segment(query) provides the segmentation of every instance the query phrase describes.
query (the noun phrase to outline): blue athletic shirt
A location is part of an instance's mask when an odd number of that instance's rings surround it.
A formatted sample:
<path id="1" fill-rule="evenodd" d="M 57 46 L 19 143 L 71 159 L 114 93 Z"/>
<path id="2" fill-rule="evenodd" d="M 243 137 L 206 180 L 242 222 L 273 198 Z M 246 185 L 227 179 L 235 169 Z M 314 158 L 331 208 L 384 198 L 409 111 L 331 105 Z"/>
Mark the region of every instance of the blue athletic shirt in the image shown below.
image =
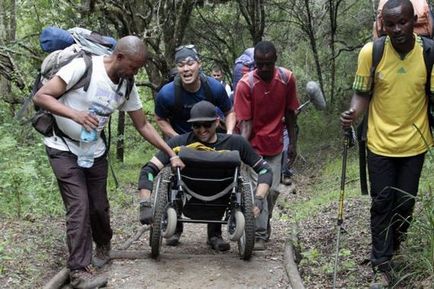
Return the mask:
<path id="1" fill-rule="evenodd" d="M 191 131 L 191 124 L 186 121 L 190 118 L 190 111 L 192 106 L 199 101 L 207 100 L 203 83 L 197 92 L 193 93 L 187 91 L 183 88 L 181 88 L 180 104 L 182 105 L 182 109 L 175 109 L 175 88 L 174 81 L 172 81 L 162 87 L 158 93 L 156 98 L 155 113 L 159 118 L 168 119 L 172 127 L 179 135 Z M 225 114 L 231 110 L 232 104 L 227 94 L 223 85 L 218 81 L 211 77 L 207 76 L 208 85 L 209 85 L 212 97 L 211 102 L 221 111 L 218 111 L 221 119 Z"/>

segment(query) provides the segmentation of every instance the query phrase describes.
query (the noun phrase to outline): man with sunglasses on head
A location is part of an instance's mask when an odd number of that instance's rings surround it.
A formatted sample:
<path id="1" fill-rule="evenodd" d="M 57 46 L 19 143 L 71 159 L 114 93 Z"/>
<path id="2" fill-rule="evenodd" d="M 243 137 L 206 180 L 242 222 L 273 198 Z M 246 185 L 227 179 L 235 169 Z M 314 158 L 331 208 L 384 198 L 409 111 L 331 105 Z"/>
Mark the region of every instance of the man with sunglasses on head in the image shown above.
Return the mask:
<path id="1" fill-rule="evenodd" d="M 172 148 L 183 146 L 198 142 L 208 147 L 218 150 L 235 150 L 239 151 L 241 160 L 258 174 L 258 185 L 256 189 L 254 214 L 256 218 L 263 209 L 268 190 L 272 181 L 272 172 L 270 167 L 264 159 L 254 151 L 249 143 L 241 135 L 231 135 L 215 132 L 220 122 L 216 108 L 213 104 L 207 101 L 200 101 L 191 108 L 190 117 L 187 121 L 192 126 L 192 132 L 176 136 L 168 141 L 168 145 Z M 138 186 L 141 200 L 140 213 L 139 219 L 142 224 L 151 224 L 153 220 L 153 215 L 151 201 L 151 192 L 153 185 L 153 180 L 162 168 L 170 163 L 170 157 L 164 151 L 159 151 L 141 170 Z M 225 251 L 230 249 L 230 244 L 222 239 L 221 224 L 208 224 L 208 243 L 212 249 L 219 251 Z"/>
<path id="2" fill-rule="evenodd" d="M 191 131 L 191 126 L 188 122 L 191 107 L 196 103 L 202 100 L 206 100 L 212 103 L 218 107 L 224 116 L 226 129 L 228 134 L 232 134 L 235 124 L 235 115 L 232 108 L 232 104 L 222 84 L 213 78 L 205 75 L 201 70 L 201 63 L 199 55 L 194 45 L 185 45 L 177 48 L 175 55 L 175 61 L 178 73 L 173 81 L 163 86 L 157 95 L 155 107 L 155 114 L 157 123 L 166 137 L 171 138 L 171 137 Z"/>
<path id="3" fill-rule="evenodd" d="M 235 91 L 234 106 L 241 133 L 251 144 L 255 151 L 269 163 L 273 171 L 273 183 L 267 198 L 264 209 L 256 220 L 256 231 L 255 250 L 265 250 L 265 242 L 269 239 L 271 231 L 270 221 L 275 203 L 279 194 L 277 188 L 280 182 L 282 152 L 283 148 L 283 130 L 285 125 L 292 143 L 288 147 L 288 159 L 294 159 L 296 152 L 296 116 L 295 111 L 299 105 L 296 93 L 296 81 L 292 71 L 276 66 L 277 54 L 275 46 L 270 41 L 261 41 L 254 47 L 254 59 L 256 63 L 256 69 L 244 75 L 238 83 Z M 255 173 L 250 171 L 252 179 L 255 181 L 257 177 Z M 283 124 L 282 117 L 285 120 Z"/>

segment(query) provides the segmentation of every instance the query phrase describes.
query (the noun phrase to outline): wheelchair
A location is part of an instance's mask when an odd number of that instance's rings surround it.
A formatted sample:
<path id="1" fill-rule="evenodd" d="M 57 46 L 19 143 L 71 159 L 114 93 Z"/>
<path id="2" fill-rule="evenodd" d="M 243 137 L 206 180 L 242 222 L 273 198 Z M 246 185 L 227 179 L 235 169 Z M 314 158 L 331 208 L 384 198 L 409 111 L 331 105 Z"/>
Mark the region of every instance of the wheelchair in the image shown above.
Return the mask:
<path id="1" fill-rule="evenodd" d="M 162 238 L 170 238 L 175 233 L 177 222 L 189 223 L 220 224 L 227 225 L 229 240 L 238 242 L 238 249 L 241 259 L 249 260 L 252 254 L 255 238 L 255 221 L 253 212 L 254 198 L 251 182 L 240 173 L 241 160 L 238 151 L 202 151 L 182 146 L 178 155 L 186 166 L 182 171 L 178 167 L 174 173 L 169 166 L 162 169 L 154 184 L 153 196 L 154 220 L 150 233 L 151 257 L 155 259 L 159 257 Z"/>

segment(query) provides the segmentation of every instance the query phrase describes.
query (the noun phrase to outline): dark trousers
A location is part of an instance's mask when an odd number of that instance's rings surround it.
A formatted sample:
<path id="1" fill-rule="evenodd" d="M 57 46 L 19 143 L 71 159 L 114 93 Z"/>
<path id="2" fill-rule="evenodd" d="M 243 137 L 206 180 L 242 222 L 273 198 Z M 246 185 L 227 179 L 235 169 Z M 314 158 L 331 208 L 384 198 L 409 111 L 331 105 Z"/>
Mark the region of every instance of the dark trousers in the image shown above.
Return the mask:
<path id="1" fill-rule="evenodd" d="M 394 250 L 399 249 L 399 245 L 405 236 L 410 224 L 416 196 L 418 191 L 419 182 L 425 154 L 409 157 L 388 157 L 377 155 L 368 150 L 368 167 L 371 190 L 371 196 L 372 200 L 370 212 L 371 212 L 371 225 L 372 243 L 371 262 L 374 267 L 378 266 L 381 271 L 381 266 L 388 268 L 387 262 L 392 258 Z"/>
<path id="2" fill-rule="evenodd" d="M 213 237 L 221 237 L 222 235 L 222 225 L 220 224 L 215 224 L 209 223 L 211 224 L 207 224 L 207 238 L 209 239 Z M 178 222 L 177 224 L 176 231 L 174 232 L 181 234 L 182 234 L 183 230 L 183 224 L 182 222 Z"/>
<path id="3" fill-rule="evenodd" d="M 109 207 L 106 187 L 108 168 L 108 163 L 105 155 L 94 160 L 94 164 L 90 169 L 82 168 L 77 165 L 77 157 L 70 152 L 60 151 L 52 148 L 46 147 L 46 149 L 49 161 L 57 180 L 66 211 L 66 227 L 67 243 L 69 251 L 69 257 L 67 265 L 70 270 L 80 269 L 90 264 L 92 255 L 92 239 L 99 245 L 107 244 L 112 239 L 112 231 L 110 226 Z"/>

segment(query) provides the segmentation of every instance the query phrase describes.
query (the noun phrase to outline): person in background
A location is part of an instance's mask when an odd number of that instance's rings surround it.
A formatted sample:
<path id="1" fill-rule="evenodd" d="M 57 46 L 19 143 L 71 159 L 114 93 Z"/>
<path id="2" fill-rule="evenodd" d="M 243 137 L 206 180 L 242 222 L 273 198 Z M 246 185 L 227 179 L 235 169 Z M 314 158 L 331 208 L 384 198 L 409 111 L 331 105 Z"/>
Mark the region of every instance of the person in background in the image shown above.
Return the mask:
<path id="1" fill-rule="evenodd" d="M 230 84 L 225 82 L 224 78 L 224 74 L 220 66 L 216 65 L 214 65 L 212 69 L 212 71 L 211 76 L 220 82 L 225 88 L 227 94 L 230 99 L 232 96 L 232 88 Z"/>

